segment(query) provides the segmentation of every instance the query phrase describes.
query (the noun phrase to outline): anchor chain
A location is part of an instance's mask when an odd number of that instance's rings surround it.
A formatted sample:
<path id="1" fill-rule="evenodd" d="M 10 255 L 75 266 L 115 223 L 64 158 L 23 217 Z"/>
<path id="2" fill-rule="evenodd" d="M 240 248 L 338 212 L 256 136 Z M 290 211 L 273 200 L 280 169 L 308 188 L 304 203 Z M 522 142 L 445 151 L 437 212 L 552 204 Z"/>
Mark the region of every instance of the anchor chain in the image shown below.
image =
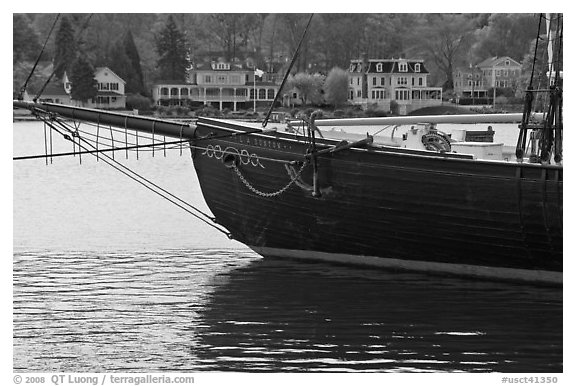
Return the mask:
<path id="1" fill-rule="evenodd" d="M 304 162 L 299 170 L 291 179 L 287 185 L 277 191 L 273 192 L 265 192 L 261 191 L 256 188 L 251 184 L 247 180 L 242 174 L 236 164 L 232 164 L 231 168 L 232 167 L 242 182 L 249 190 L 258 195 L 264 197 L 269 198 L 278 196 L 283 193 L 289 188 L 293 185 L 300 176 L 307 164 L 308 163 Z"/>

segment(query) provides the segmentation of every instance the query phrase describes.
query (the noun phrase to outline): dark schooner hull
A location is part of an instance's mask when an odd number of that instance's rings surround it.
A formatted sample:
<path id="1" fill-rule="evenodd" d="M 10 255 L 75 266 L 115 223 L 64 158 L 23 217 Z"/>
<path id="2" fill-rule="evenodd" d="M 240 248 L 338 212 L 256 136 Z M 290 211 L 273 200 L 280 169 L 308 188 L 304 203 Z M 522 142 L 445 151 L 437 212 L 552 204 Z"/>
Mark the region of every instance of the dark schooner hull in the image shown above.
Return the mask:
<path id="1" fill-rule="evenodd" d="M 462 156 L 388 147 L 356 147 L 320 155 L 316 159 L 316 178 L 313 163 L 285 163 L 304 159 L 310 144 L 287 134 L 251 134 L 247 136 L 226 136 L 243 128 L 239 124 L 201 118 L 197 123 L 196 137 L 212 136 L 225 138 L 202 140 L 204 150 L 193 150 L 194 164 L 205 199 L 219 223 L 227 228 L 235 238 L 264 256 L 320 260 L 375 266 L 453 273 L 489 277 L 551 282 L 562 282 L 562 166 L 537 164 L 479 161 Z M 317 141 L 319 151 L 337 142 Z M 319 195 L 314 195 L 314 178 Z"/>

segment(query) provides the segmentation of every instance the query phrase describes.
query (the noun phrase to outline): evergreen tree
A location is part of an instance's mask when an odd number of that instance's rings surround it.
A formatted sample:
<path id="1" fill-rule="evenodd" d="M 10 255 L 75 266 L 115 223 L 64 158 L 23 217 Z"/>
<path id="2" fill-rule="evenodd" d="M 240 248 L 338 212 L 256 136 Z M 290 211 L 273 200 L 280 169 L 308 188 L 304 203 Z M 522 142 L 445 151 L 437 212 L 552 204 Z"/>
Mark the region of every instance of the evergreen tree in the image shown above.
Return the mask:
<path id="1" fill-rule="evenodd" d="M 22 14 L 13 14 L 13 64 L 21 61 L 30 60 L 28 61 L 35 60 L 41 51 L 41 46 L 38 40 L 38 36 L 30 26 L 27 16 Z"/>
<path id="2" fill-rule="evenodd" d="M 64 72 L 69 71 L 76 59 L 77 51 L 73 28 L 67 16 L 62 16 L 59 29 L 56 34 L 54 62 L 55 68 L 55 75 L 57 79 L 62 79 Z"/>
<path id="3" fill-rule="evenodd" d="M 123 38 L 123 45 L 125 53 L 130 63 L 130 76 L 127 77 L 126 91 L 130 93 L 140 93 L 145 92 L 144 82 L 141 64 L 141 60 L 131 31 L 129 29 Z"/>
<path id="4" fill-rule="evenodd" d="M 181 81 L 185 81 L 187 69 L 189 64 L 187 52 L 185 35 L 179 31 L 171 14 L 164 28 L 156 37 L 156 50 L 159 57 L 157 62 L 158 74 L 161 79 Z"/>
<path id="5" fill-rule="evenodd" d="M 132 68 L 132 64 L 128 56 L 124 47 L 123 41 L 118 41 L 111 46 L 108 52 L 108 60 L 106 65 L 126 82 L 125 91 L 128 93 L 133 93 L 134 78 L 134 72 Z"/>
<path id="6" fill-rule="evenodd" d="M 78 101 L 82 102 L 82 105 L 89 100 L 93 98 L 97 95 L 97 82 L 94 76 L 94 67 L 81 55 L 76 61 L 72 67 L 72 71 L 70 76 L 70 80 L 72 84 L 71 89 L 71 98 Z"/>

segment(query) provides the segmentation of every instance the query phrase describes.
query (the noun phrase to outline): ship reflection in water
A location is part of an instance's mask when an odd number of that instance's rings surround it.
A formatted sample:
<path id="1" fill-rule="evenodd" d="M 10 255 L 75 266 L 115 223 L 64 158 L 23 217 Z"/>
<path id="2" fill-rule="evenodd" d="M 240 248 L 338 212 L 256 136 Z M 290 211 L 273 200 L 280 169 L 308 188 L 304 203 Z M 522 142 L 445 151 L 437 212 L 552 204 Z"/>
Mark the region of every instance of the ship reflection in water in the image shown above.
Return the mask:
<path id="1" fill-rule="evenodd" d="M 116 252 L 96 253 L 63 253 L 17 252 L 14 259 L 14 371 L 81 372 L 128 371 L 140 372 L 171 371 L 272 371 L 276 372 L 331 371 L 431 372 L 436 371 L 493 372 L 562 372 L 562 289 L 520 284 L 486 282 L 402 272 L 381 271 L 308 263 L 262 259 L 248 251 L 192 250 L 174 250 L 160 253 L 121 254 Z"/>
<path id="2" fill-rule="evenodd" d="M 505 284 L 470 282 L 452 278 L 425 277 L 419 274 L 380 272 L 316 264 L 305 264 L 268 260 L 258 260 L 223 277 L 225 284 L 216 288 L 201 318 L 202 325 L 193 327 L 204 349 L 196 353 L 210 368 L 224 370 L 329 371 L 540 371 L 552 372 L 562 370 L 562 319 L 560 290 Z"/>

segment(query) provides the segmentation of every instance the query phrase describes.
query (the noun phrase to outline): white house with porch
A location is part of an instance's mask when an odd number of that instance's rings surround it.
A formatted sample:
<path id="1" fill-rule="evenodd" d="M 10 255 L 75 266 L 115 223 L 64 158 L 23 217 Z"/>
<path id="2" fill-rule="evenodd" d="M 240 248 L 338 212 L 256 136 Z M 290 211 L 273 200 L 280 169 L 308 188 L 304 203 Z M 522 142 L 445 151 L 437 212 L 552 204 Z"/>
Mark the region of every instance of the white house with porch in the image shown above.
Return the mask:
<path id="1" fill-rule="evenodd" d="M 406 114 L 414 110 L 424 107 L 442 105 L 442 87 L 428 87 L 428 77 L 429 73 L 424 64 L 423 60 L 411 59 L 372 59 L 364 58 L 362 59 L 352 60 L 349 69 L 349 102 L 367 107 L 374 104 L 386 111 L 390 111 L 392 100 L 397 103 L 400 114 Z"/>
<path id="2" fill-rule="evenodd" d="M 166 80 L 157 81 L 152 87 L 152 97 L 156 105 L 162 106 L 211 105 L 221 110 L 227 108 L 233 111 L 240 109 L 251 109 L 258 105 L 269 105 L 274 99 L 278 90 L 279 86 L 273 82 L 267 80 L 267 74 L 239 63 L 233 63 L 222 60 L 215 60 L 208 63 L 201 63 L 189 70 L 187 82 L 181 82 Z"/>

